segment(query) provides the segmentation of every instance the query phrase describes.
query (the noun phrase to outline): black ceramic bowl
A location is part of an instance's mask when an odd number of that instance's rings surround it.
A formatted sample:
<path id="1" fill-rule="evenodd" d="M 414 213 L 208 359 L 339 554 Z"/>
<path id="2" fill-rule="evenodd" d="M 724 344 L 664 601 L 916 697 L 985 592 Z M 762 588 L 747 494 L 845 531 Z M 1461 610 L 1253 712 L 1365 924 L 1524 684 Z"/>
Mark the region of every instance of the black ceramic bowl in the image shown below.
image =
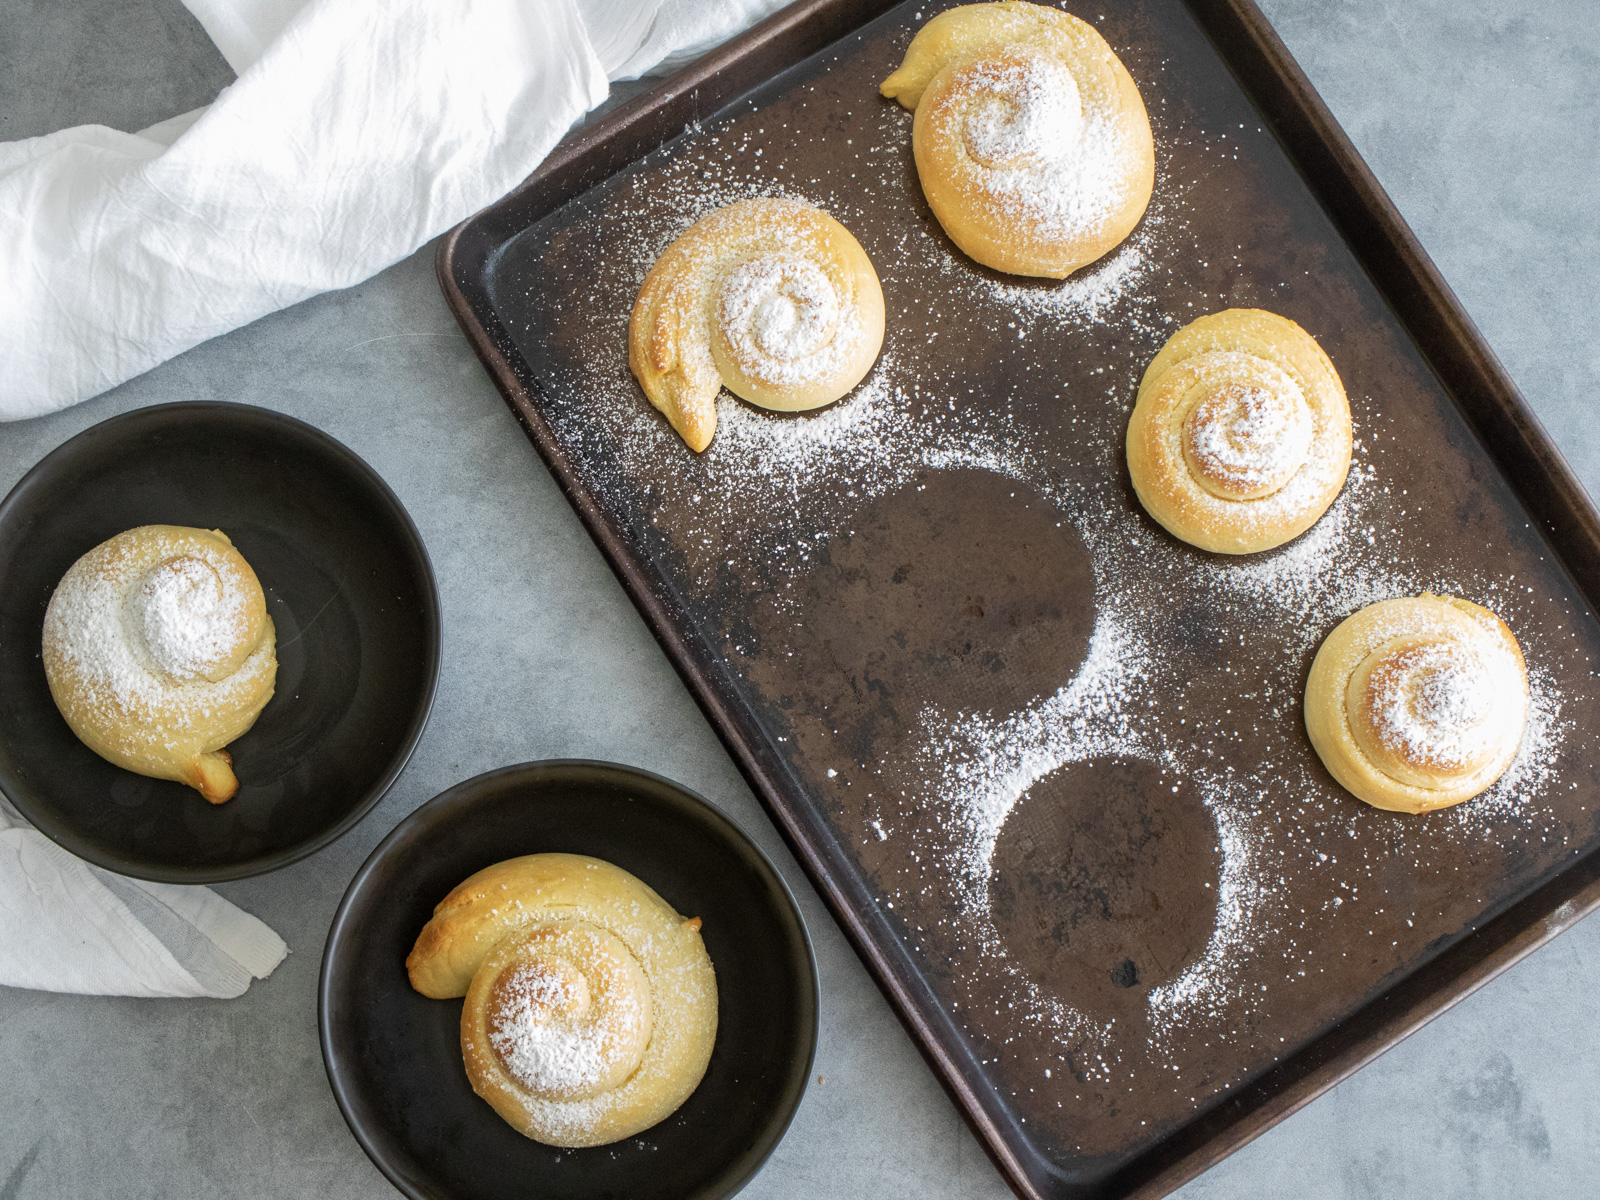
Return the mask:
<path id="1" fill-rule="evenodd" d="M 373 470 L 340 443 L 299 420 L 248 405 L 182 402 L 148 408 L 107 420 L 70 439 L 39 462 L 0 504 L 0 789 L 38 829 L 72 852 L 109 870 L 148 879 L 188 883 L 235 879 L 271 870 L 311 853 L 349 829 L 381 798 L 405 764 L 423 729 L 433 699 L 439 665 L 439 603 L 433 573 L 418 533 L 399 501 Z M 259 575 L 276 630 L 279 667 L 275 694 L 252 729 L 230 746 L 241 788 L 231 801 L 214 807 L 185 785 L 140 776 L 108 764 L 77 740 L 52 701 L 39 655 L 44 612 L 61 575 L 86 551 L 129 527 L 160 523 L 222 529 Z"/>
<path id="2" fill-rule="evenodd" d="M 819 1001 L 815 965 L 808 937 L 792 896 L 768 860 L 733 824 L 697 796 L 659 776 L 610 763 L 551 761 L 504 768 L 459 784 L 416 810 L 380 844 L 355 877 L 333 921 L 323 961 L 318 1001 L 322 1048 L 332 1090 L 360 1145 L 388 1178 L 413 1200 L 601 1200 L 711 1200 L 738 1192 L 777 1146 L 804 1093 L 815 1050 Z M 540 852 L 582 853 L 609 861 L 640 877 L 680 913 L 698 916 L 718 981 L 719 1028 L 711 1063 L 699 1087 L 674 1115 L 636 1137 L 605 1147 L 560 1151 L 520 1136 L 470 1089 L 458 1038 L 462 1000 L 429 1000 L 411 989 L 403 962 L 437 902 L 466 877 L 500 860 Z"/>

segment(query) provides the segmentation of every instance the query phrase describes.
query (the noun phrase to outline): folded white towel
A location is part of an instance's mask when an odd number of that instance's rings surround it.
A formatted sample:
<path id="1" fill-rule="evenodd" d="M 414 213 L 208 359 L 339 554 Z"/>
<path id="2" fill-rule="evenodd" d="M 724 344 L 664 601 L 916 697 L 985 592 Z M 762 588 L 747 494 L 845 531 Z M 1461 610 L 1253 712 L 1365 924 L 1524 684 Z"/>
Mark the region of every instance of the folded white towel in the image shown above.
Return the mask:
<path id="1" fill-rule="evenodd" d="M 363 281 L 508 191 L 533 170 L 573 122 L 607 96 L 610 78 L 632 77 L 695 55 L 787 2 L 775 0 L 186 0 L 240 76 L 210 107 L 135 135 L 91 125 L 0 146 L 0 418 L 13 419 L 46 413 L 94 395 L 200 342 L 312 295 Z"/>
<path id="2" fill-rule="evenodd" d="M 288 953 L 285 942 L 267 926 L 205 887 L 160 884 L 119 876 L 83 862 L 25 824 L 9 806 L 0 801 L 0 985 L 70 993 L 148 997 L 236 997 L 244 992 L 253 978 L 266 978 Z"/>

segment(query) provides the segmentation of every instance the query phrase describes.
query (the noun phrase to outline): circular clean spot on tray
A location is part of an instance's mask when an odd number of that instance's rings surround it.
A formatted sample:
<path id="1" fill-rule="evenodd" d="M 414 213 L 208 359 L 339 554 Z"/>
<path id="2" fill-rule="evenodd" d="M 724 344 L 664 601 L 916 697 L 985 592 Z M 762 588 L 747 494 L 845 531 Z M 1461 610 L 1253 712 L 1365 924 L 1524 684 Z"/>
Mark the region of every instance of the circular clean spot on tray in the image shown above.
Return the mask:
<path id="1" fill-rule="evenodd" d="M 1010 812 L 995 845 L 989 889 L 992 916 L 1009 958 L 1039 983 L 1090 1012 L 1141 1006 L 1150 989 L 1172 980 L 1204 949 L 1214 928 L 1222 860 L 1216 824 L 1194 790 L 1156 765 L 1125 758 L 1106 758 L 1066 766 L 1037 781 Z"/>
<path id="2" fill-rule="evenodd" d="M 888 747 L 915 733 L 919 710 L 929 704 L 951 711 L 1012 713 L 1068 684 L 1085 658 L 1095 619 L 1093 570 L 1081 537 L 1057 507 L 1034 489 L 990 472 L 963 469 L 929 472 L 905 487 L 868 504 L 827 545 L 818 566 L 795 584 L 762 633 L 765 664 L 752 671 L 769 696 L 789 698 L 788 711 L 807 713 L 861 743 L 853 748 L 863 761 L 875 761 Z"/>

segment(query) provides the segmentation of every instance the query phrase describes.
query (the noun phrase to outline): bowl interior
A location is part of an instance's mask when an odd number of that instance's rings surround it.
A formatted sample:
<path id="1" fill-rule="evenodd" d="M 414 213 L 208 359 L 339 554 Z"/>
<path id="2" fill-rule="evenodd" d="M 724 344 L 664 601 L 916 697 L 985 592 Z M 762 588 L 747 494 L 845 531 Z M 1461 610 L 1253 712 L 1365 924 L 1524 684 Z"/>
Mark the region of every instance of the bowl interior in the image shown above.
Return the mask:
<path id="1" fill-rule="evenodd" d="M 438 601 L 430 566 L 415 529 L 391 492 L 352 452 L 311 427 L 279 414 L 242 405 L 189 403 L 140 410 L 92 427 L 55 450 L 21 481 L 0 509 L 0 790 L 42 831 L 81 857 L 113 870 L 146 878 L 191 882 L 236 878 L 281 866 L 332 840 L 376 803 L 403 766 L 426 720 L 438 669 Z M 233 540 L 261 579 L 276 632 L 279 667 L 275 694 L 252 729 L 230 746 L 241 787 L 234 800 L 214 807 L 182 784 L 149 779 L 110 765 L 78 741 L 53 704 L 39 657 L 44 609 L 62 575 L 79 556 L 124 529 L 154 523 L 219 528 Z"/>
<path id="2" fill-rule="evenodd" d="M 809 942 L 793 900 L 769 863 L 733 825 L 698 798 L 656 776 L 604 763 L 528 764 L 491 773 L 457 786 L 419 809 L 388 837 L 356 877 L 333 924 L 324 960 L 320 1004 L 324 1057 L 337 1099 L 361 1145 L 388 1177 L 411 1196 L 468 1200 L 537 1197 L 546 1200 L 709 1198 L 730 1195 L 746 1182 L 780 1140 L 805 1089 L 817 1035 L 817 982 Z M 719 1032 L 707 1074 L 687 1103 L 662 1123 L 620 1144 L 579 1150 L 553 1149 L 520 1136 L 470 1090 L 459 1045 L 460 1000 L 429 1000 L 410 988 L 403 962 L 436 903 L 470 874 L 505 858 L 554 850 L 601 857 L 637 875 L 684 915 L 698 915 L 718 982 Z"/>

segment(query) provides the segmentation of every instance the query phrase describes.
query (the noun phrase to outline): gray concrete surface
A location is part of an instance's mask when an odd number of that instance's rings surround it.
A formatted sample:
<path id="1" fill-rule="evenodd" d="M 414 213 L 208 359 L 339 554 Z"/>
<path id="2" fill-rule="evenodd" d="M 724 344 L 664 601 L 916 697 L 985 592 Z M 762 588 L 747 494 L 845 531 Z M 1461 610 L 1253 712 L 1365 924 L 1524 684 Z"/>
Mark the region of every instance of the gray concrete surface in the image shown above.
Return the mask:
<path id="1" fill-rule="evenodd" d="M 382 1197 L 394 1194 L 347 1134 L 325 1082 L 316 1043 L 314 987 L 325 930 L 350 875 L 386 830 L 427 797 L 480 770 L 539 756 L 589 756 L 639 764 L 684 781 L 730 813 L 783 866 L 815 936 L 825 998 L 818 1073 L 786 1142 L 746 1194 L 752 1197 L 1002 1197 L 1007 1193 L 847 946 L 457 333 L 433 283 L 430 247 L 366 284 L 305 303 L 206 345 L 100 398 L 51 418 L 0 428 L 0 493 L 61 440 L 111 415 L 162 400 L 222 397 L 271 406 L 316 423 L 352 447 L 389 480 L 420 525 L 444 593 L 445 661 L 436 713 L 414 760 L 387 800 L 344 840 L 291 869 L 219 889 L 281 931 L 294 952 L 274 976 L 235 1002 L 151 1002 L 0 990 L 0 1200 L 101 1197 Z M 1265 8 L 1587 483 L 1600 495 L 1600 449 L 1590 416 L 1600 385 L 1600 24 L 1593 0 L 1266 0 Z M 1182 1197 L 1582 1198 L 1600 1193 L 1600 1046 L 1600 921 L 1571 931 L 1368 1068 L 1179 1192 Z M 229 71 L 176 0 L 0 0 L 0 138 L 92 119 L 131 130 L 207 101 Z"/>

